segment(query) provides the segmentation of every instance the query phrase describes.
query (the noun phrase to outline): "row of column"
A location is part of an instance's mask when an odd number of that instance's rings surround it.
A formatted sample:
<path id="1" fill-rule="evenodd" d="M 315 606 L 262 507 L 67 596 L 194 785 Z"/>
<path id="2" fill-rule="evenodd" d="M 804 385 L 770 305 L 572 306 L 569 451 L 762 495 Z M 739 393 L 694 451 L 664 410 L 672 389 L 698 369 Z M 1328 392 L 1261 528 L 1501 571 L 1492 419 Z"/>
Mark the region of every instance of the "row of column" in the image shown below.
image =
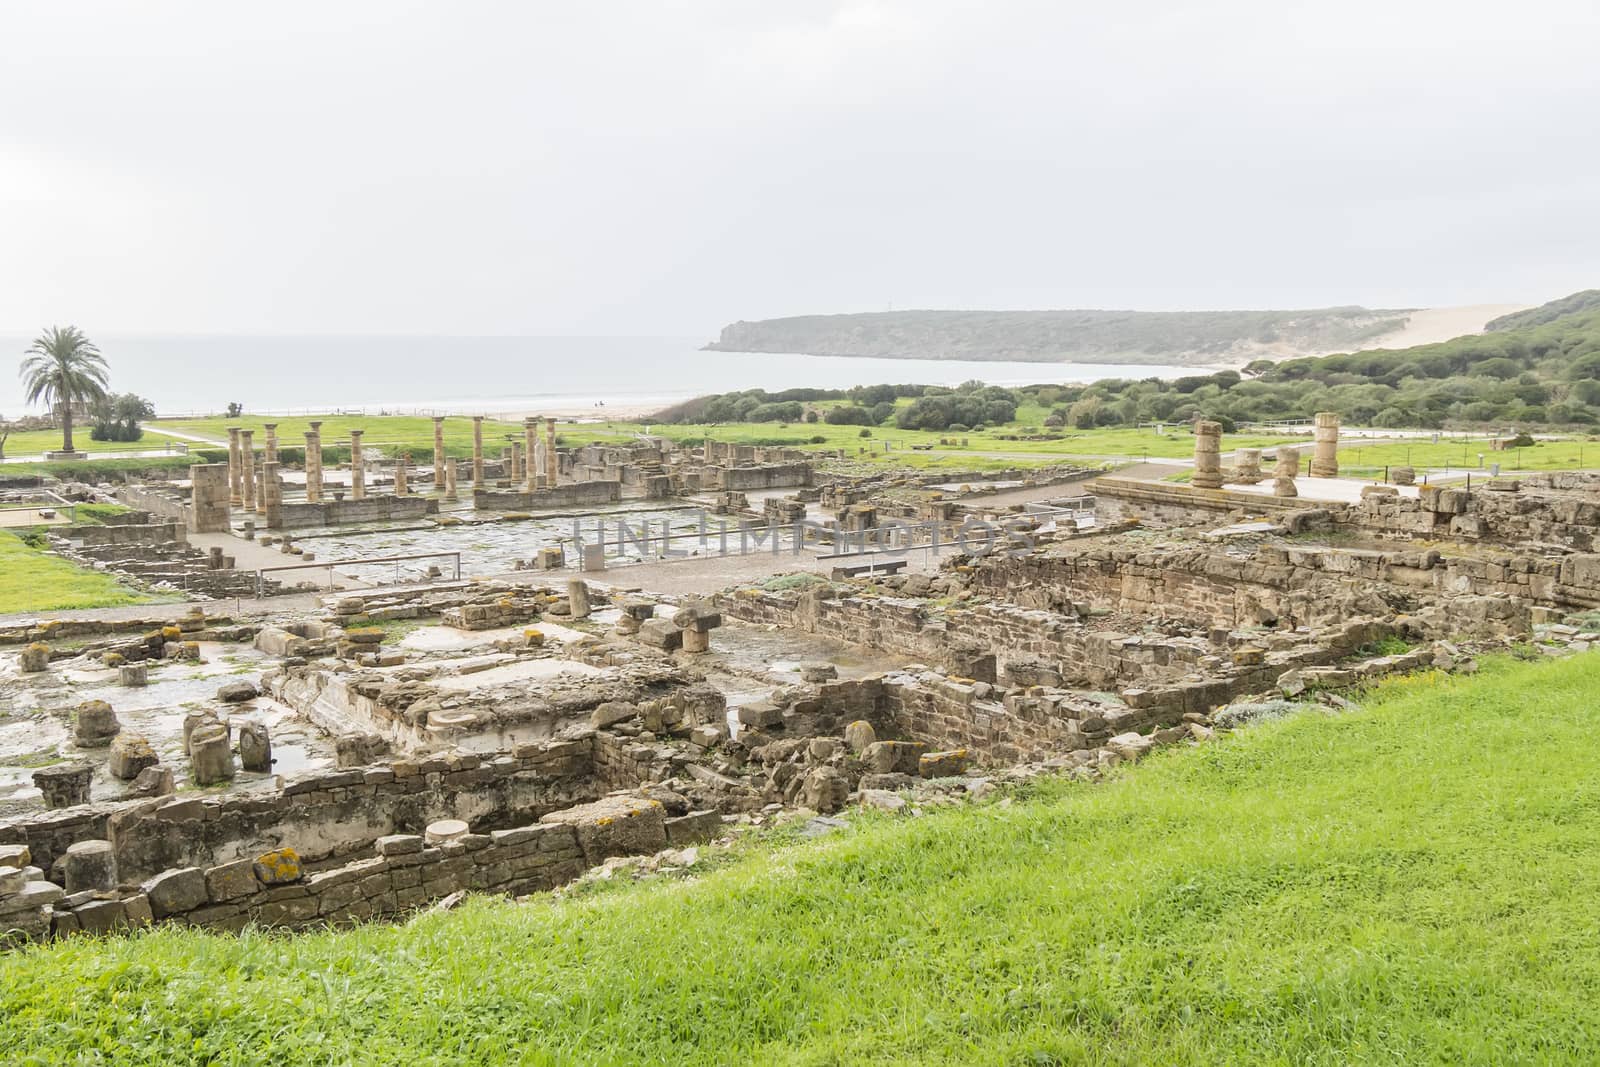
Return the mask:
<path id="1" fill-rule="evenodd" d="M 556 442 L 556 418 L 544 417 L 544 435 L 540 439 L 538 416 L 524 419 L 524 439 L 520 452 L 513 444 L 511 479 L 525 482 L 528 492 L 557 485 L 559 464 Z M 253 430 L 229 426 L 228 484 L 230 505 L 264 514 L 267 504 L 264 493 L 259 492 Z M 306 500 L 314 504 L 323 501 L 323 446 L 320 420 L 313 420 L 305 432 Z M 457 465 L 446 457 L 444 435 L 444 417 L 434 417 L 433 468 L 435 489 L 456 500 Z M 364 499 L 366 494 L 362 430 L 349 430 L 351 445 L 351 499 Z M 480 487 L 484 480 L 483 416 L 473 416 L 472 484 Z M 278 443 L 275 424 L 264 424 L 265 440 L 263 464 L 278 464 Z M 411 455 L 402 456 L 396 470 L 395 491 L 398 496 L 410 493 L 406 468 L 411 463 Z"/>
<path id="2" fill-rule="evenodd" d="M 269 502 L 263 484 L 270 466 L 275 473 L 278 462 L 277 424 L 264 424 L 265 442 L 261 464 L 258 469 L 255 454 L 253 430 L 229 427 L 229 457 L 228 480 L 230 507 L 239 507 L 260 514 L 266 514 Z"/>
<path id="3" fill-rule="evenodd" d="M 1221 461 L 1221 424 L 1210 420 L 1200 420 L 1195 425 L 1194 467 L 1191 485 L 1200 489 L 1220 489 L 1224 482 Z M 1339 476 L 1338 447 L 1340 420 L 1337 413 L 1320 412 L 1314 418 L 1314 444 L 1309 474 L 1313 477 L 1330 478 Z M 1274 493 L 1279 496 L 1296 496 L 1294 479 L 1300 472 L 1300 451 L 1296 447 L 1285 446 L 1277 448 L 1277 462 L 1274 472 Z M 1236 481 L 1253 484 L 1261 479 L 1260 449 L 1242 449 L 1238 452 Z"/>

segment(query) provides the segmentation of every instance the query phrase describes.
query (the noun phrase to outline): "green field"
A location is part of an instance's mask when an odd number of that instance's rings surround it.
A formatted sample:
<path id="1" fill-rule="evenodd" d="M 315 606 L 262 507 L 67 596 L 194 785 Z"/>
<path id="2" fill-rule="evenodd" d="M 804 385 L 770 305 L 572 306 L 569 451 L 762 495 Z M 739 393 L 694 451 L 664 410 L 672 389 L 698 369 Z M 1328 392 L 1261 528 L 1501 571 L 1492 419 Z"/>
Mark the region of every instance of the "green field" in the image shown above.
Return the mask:
<path id="1" fill-rule="evenodd" d="M 1600 440 L 1581 437 L 1536 442 L 1533 446 L 1497 451 L 1491 450 L 1489 437 L 1445 438 L 1435 445 L 1428 440 L 1377 445 L 1347 445 L 1340 450 L 1340 465 L 1365 466 L 1469 467 L 1477 469 L 1481 453 L 1485 464 L 1500 463 L 1505 470 L 1569 470 L 1600 467 Z"/>
<path id="2" fill-rule="evenodd" d="M 1427 675 L 1387 687 L 1363 710 L 1332 716 L 1315 713 L 1250 729 L 1200 749 L 1171 749 L 1099 786 L 1049 780 L 1006 802 L 927 811 L 919 818 L 853 815 L 850 828 L 810 842 L 773 840 L 708 873 L 520 904 L 484 901 L 403 924 L 297 936 L 220 936 L 169 928 L 105 942 L 85 939 L 0 956 L 0 1059 L 9 1064 L 108 1062 L 144 1064 L 969 1063 L 1353 1064 L 1590 1063 L 1600 1042 L 1600 751 L 1592 744 L 1600 655 L 1526 664 L 1502 659 L 1468 680 Z"/>
<path id="3" fill-rule="evenodd" d="M 1009 440 L 1005 438 L 1038 433 L 1047 409 L 1024 403 L 1013 424 L 957 434 L 876 426 L 863 438 L 860 427 L 819 423 L 650 424 L 642 422 L 560 423 L 559 434 L 564 446 L 598 442 L 623 443 L 647 432 L 690 444 L 710 440 L 844 452 L 849 459 L 876 464 L 955 470 L 1040 466 L 1059 463 L 1188 458 L 1193 454 L 1193 437 L 1185 427 L 1061 430 L 1056 441 Z M 1340 451 L 1341 465 L 1381 470 L 1384 466 L 1477 467 L 1479 451 L 1486 463 L 1500 462 L 1505 469 L 1552 470 L 1600 467 L 1600 439 L 1566 438 L 1517 450 L 1491 452 L 1487 437 L 1447 437 L 1433 445 L 1428 439 L 1386 444 L 1346 444 Z M 364 442 L 391 454 L 409 450 L 416 462 L 426 462 L 433 448 L 432 420 L 424 416 L 323 416 L 324 446 L 347 441 L 350 428 L 365 429 Z M 230 424 L 255 429 L 258 448 L 264 440 L 264 418 L 250 416 L 237 420 L 218 418 L 155 421 L 147 425 L 146 439 L 134 446 L 82 441 L 91 451 L 162 448 L 165 429 L 206 438 L 214 446 L 225 445 Z M 1231 434 L 1223 436 L 1222 449 L 1296 444 L 1309 453 L 1310 439 L 1305 435 Z M 461 458 L 471 455 L 472 419 L 451 416 L 444 427 L 448 454 Z M 485 420 L 485 445 L 491 457 L 523 432 L 520 422 Z M 14 435 L 7 448 L 12 456 L 55 446 L 48 430 Z M 280 444 L 287 449 L 303 446 L 307 417 L 277 419 Z M 157 457 L 151 461 L 91 460 L 96 470 L 129 469 L 154 462 L 185 466 L 187 459 Z M 8 466 L 8 470 L 70 475 L 89 467 L 27 464 Z M 823 410 L 842 402 L 830 401 L 815 405 Z M 209 447 L 191 440 L 191 448 Z"/>
<path id="4" fill-rule="evenodd" d="M 16 532 L 0 530 L 0 614 L 45 612 L 100 607 L 109 607 L 152 602 L 160 598 L 127 587 L 108 575 L 81 567 L 69 561 L 28 546 Z M 86 512 L 85 518 L 92 520 L 94 512 Z"/>
<path id="5" fill-rule="evenodd" d="M 74 445 L 77 450 L 90 453 L 125 451 L 146 451 L 166 448 L 177 443 L 173 439 L 161 434 L 153 423 L 145 425 L 143 439 L 133 442 L 96 441 L 91 439 L 89 426 L 76 427 L 74 431 Z M 9 457 L 32 455 L 59 449 L 63 443 L 60 430 L 11 431 L 4 443 L 5 455 Z"/>
<path id="6" fill-rule="evenodd" d="M 328 415 L 313 417 L 322 423 L 321 432 L 324 445 L 330 447 L 337 442 L 347 443 L 351 428 L 364 430 L 364 445 L 387 449 L 410 449 L 416 457 L 431 456 L 434 438 L 432 418 L 417 416 L 379 416 Z M 168 429 L 207 438 L 217 444 L 226 445 L 230 425 L 255 431 L 253 442 L 258 449 L 264 446 L 266 421 L 276 423 L 280 447 L 303 447 L 311 416 L 274 418 L 248 415 L 238 419 L 217 417 L 202 419 L 158 420 L 148 425 L 154 428 Z M 471 455 L 473 421 L 468 417 L 450 417 L 445 420 L 445 439 L 448 453 L 460 456 Z M 509 444 L 508 434 L 522 440 L 523 428 L 520 422 L 484 420 L 485 449 L 495 453 Z"/>

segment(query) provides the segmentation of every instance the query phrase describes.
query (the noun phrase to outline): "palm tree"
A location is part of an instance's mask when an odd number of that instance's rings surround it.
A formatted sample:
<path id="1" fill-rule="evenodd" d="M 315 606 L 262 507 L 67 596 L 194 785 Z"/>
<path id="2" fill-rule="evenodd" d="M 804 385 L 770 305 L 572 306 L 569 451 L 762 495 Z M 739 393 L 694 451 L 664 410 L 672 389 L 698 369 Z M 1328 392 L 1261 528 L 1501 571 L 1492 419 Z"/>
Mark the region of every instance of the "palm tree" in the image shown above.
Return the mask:
<path id="1" fill-rule="evenodd" d="M 108 368 L 97 347 L 75 326 L 51 328 L 34 340 L 21 366 L 27 401 L 31 404 L 42 399 L 53 410 L 60 407 L 63 435 L 63 452 L 73 452 L 73 409 L 75 404 L 91 405 L 106 397 Z"/>

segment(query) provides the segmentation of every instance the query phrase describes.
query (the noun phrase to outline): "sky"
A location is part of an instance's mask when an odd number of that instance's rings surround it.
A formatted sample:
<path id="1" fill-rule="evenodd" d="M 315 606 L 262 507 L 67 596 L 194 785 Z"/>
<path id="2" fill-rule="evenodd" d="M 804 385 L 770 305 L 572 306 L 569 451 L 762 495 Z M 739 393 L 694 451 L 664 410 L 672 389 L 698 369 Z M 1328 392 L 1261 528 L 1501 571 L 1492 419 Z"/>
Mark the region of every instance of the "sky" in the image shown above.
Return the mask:
<path id="1" fill-rule="evenodd" d="M 98 332 L 659 335 L 713 338 L 724 322 L 784 315 L 921 307 L 1177 309 L 1535 303 L 1600 283 L 1599 5 L 1590 0 L 1411 0 L 1147 2 L 668 0 L 585 3 L 368 0 L 261 4 L 18 2 L 0 3 L 0 333 L 71 322 Z"/>

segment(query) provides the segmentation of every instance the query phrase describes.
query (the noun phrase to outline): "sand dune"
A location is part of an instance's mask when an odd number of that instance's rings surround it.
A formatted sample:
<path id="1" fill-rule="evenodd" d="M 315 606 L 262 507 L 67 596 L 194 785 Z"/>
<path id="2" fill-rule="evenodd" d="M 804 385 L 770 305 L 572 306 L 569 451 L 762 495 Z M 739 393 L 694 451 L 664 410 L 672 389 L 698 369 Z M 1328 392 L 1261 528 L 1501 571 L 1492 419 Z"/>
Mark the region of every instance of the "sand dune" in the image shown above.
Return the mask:
<path id="1" fill-rule="evenodd" d="M 1425 309 L 1412 312 L 1402 329 L 1379 337 L 1363 347 L 1394 349 L 1446 341 L 1464 335 L 1481 333 L 1488 322 L 1500 316 L 1525 309 L 1530 305 L 1491 304 Z"/>

